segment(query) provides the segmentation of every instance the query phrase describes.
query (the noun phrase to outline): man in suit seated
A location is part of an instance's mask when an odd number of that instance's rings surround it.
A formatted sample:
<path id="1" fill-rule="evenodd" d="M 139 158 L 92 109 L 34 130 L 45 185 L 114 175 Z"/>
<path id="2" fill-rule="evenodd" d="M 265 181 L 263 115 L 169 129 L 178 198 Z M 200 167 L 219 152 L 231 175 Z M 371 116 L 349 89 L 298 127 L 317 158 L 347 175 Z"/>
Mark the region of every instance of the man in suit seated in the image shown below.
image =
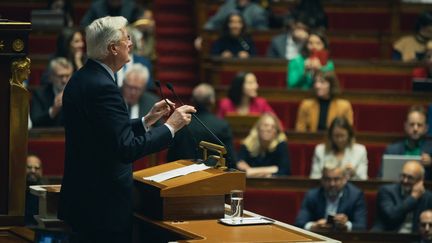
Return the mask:
<path id="1" fill-rule="evenodd" d="M 419 230 L 421 237 L 420 243 L 432 243 L 432 209 L 430 209 L 423 211 L 420 215 L 420 221 Z"/>
<path id="2" fill-rule="evenodd" d="M 411 106 L 407 114 L 407 118 L 404 127 L 405 125 L 406 138 L 402 140 L 395 143 L 389 145 L 384 152 L 384 154 L 407 155 L 421 155 L 421 159 L 422 163 L 425 168 L 425 180 L 431 180 L 432 178 L 431 158 L 432 150 L 432 141 L 426 139 L 425 136 L 428 131 L 427 119 L 427 115 L 425 110 L 423 106 Z M 377 177 L 382 177 L 382 164 Z"/>
<path id="3" fill-rule="evenodd" d="M 343 169 L 337 163 L 329 162 L 324 165 L 321 181 L 321 187 L 312 189 L 306 193 L 299 213 L 296 218 L 295 225 L 302 228 L 313 231 L 335 231 L 333 230 L 343 231 L 362 230 L 366 229 L 367 216 L 367 212 L 364 195 L 360 189 L 348 182 L 348 178 Z"/>
<path id="4" fill-rule="evenodd" d="M 28 153 L 26 161 L 26 196 L 25 201 L 26 199 L 25 206 L 25 225 L 37 225 L 35 218 L 34 220 L 34 215 L 37 215 L 39 211 L 39 198 L 31 193 L 30 192 L 29 186 L 35 185 L 39 185 L 43 184 L 42 179 L 42 163 L 40 158 L 34 154 Z"/>
<path id="5" fill-rule="evenodd" d="M 212 113 L 211 112 L 216 100 L 214 88 L 208 84 L 202 83 L 195 87 L 192 93 L 192 102 L 197 111 L 196 115 L 225 145 L 227 150 L 227 161 L 229 166 L 233 168 L 235 160 L 233 150 L 231 129 L 226 121 L 219 118 Z M 198 143 L 202 141 L 212 142 L 210 143 L 221 144 L 194 118 L 190 124 L 189 124 L 187 129 L 182 129 L 175 137 L 168 151 L 167 158 L 168 161 L 173 161 L 181 159 L 195 159 L 202 158 L 202 153 L 199 149 Z"/>
<path id="6" fill-rule="evenodd" d="M 149 79 L 149 71 L 146 67 L 141 64 L 133 64 L 126 72 L 122 87 L 122 95 L 124 98 L 127 105 L 130 118 L 133 119 L 140 117 L 142 117 L 147 114 L 156 102 L 160 100 L 157 96 L 147 91 L 146 92 L 147 83 Z"/>
<path id="7" fill-rule="evenodd" d="M 48 68 L 48 73 L 49 83 L 45 86 L 38 89 L 33 93 L 31 101 L 30 114 L 33 127 L 48 127 L 61 126 L 63 125 L 62 112 L 62 101 L 63 91 L 73 72 L 72 64 L 64 57 L 58 57 L 50 61 Z"/>
<path id="8" fill-rule="evenodd" d="M 424 175 L 424 168 L 418 161 L 408 161 L 403 166 L 400 178 L 400 182 L 383 186 L 379 188 L 377 199 L 377 213 L 375 222 L 372 231 L 387 231 L 403 233 L 408 233 L 417 232 L 420 213 L 425 210 L 432 208 L 432 194 L 429 190 L 425 190 L 423 183 Z"/>

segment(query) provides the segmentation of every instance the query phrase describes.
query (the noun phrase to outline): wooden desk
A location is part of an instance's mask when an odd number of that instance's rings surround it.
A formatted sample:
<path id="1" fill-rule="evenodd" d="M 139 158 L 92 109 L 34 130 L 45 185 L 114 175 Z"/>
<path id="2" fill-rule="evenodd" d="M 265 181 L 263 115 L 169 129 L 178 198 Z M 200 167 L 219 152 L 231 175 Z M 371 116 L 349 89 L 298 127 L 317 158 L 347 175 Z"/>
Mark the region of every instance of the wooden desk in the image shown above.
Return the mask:
<path id="1" fill-rule="evenodd" d="M 335 240 L 280 222 L 276 221 L 275 224 L 267 225 L 235 226 L 228 226 L 218 223 L 216 219 L 206 220 L 174 221 L 155 221 L 135 213 L 135 226 L 141 229 L 137 232 L 143 232 L 143 236 L 146 241 L 153 242 L 175 241 L 182 242 L 272 242 L 340 242 Z M 245 211 L 248 216 L 261 216 L 251 212 Z M 139 235 L 136 234 L 134 242 L 139 242 Z M 161 236 L 171 236 L 166 239 L 160 239 Z"/>
<path id="2" fill-rule="evenodd" d="M 267 189 L 284 189 L 298 191 L 307 191 L 315 187 L 320 186 L 320 179 L 312 179 L 305 177 L 297 177 L 289 176 L 287 177 L 259 178 L 247 178 L 246 183 L 246 188 Z M 365 181 L 349 181 L 361 189 L 366 192 L 376 192 L 380 186 L 391 183 L 393 182 L 376 179 L 369 179 Z M 432 181 L 424 182 L 426 188 L 432 188 Z"/>

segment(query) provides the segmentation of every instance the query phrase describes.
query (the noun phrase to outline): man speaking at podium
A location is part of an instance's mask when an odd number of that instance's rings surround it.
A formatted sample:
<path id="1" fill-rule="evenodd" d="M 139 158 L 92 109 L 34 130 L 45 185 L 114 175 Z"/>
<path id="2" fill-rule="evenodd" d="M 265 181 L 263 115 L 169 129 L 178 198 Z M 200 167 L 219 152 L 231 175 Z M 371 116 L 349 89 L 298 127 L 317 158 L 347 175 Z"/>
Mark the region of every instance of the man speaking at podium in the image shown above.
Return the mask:
<path id="1" fill-rule="evenodd" d="M 130 120 L 125 103 L 115 81 L 115 74 L 123 65 L 129 61 L 129 53 L 132 43 L 126 30 L 127 20 L 122 17 L 108 17 L 95 20 L 86 29 L 87 54 L 89 59 L 85 65 L 73 75 L 64 91 L 63 100 L 63 106 L 65 126 L 65 141 L 66 147 L 65 166 L 59 205 L 59 218 L 64 220 L 73 229 L 72 242 L 131 242 L 132 214 L 132 189 L 133 185 L 132 170 L 132 162 L 148 154 L 159 151 L 169 145 L 176 132 L 191 121 L 191 113 L 196 112 L 194 107 L 185 105 L 175 109 L 164 125 L 148 130 L 150 126 L 163 116 L 171 112 L 169 105 L 174 108 L 174 102 L 158 101 L 144 118 Z"/>

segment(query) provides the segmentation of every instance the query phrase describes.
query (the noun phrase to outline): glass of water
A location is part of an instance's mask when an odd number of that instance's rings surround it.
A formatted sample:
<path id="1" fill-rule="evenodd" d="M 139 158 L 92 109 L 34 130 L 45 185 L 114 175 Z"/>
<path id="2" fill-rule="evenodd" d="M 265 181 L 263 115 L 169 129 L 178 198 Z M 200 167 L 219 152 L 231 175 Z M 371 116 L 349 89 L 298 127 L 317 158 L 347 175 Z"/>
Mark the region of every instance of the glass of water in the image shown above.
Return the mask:
<path id="1" fill-rule="evenodd" d="M 233 190 L 230 192 L 231 206 L 231 216 L 233 223 L 240 223 L 242 222 L 243 210 L 243 191 L 241 190 Z"/>

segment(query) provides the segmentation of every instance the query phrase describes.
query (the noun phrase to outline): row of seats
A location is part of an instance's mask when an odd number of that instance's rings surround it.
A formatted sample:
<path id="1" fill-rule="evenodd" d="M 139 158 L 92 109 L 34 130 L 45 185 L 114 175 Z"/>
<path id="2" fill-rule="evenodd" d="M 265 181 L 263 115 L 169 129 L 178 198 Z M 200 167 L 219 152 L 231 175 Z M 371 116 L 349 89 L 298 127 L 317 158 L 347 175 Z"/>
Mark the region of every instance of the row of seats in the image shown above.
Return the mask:
<path id="1" fill-rule="evenodd" d="M 45 175 L 54 176 L 59 176 L 63 174 L 64 164 L 64 155 L 65 151 L 64 138 L 52 139 L 46 138 L 48 139 L 29 139 L 28 146 L 28 151 L 37 154 L 43 162 L 44 168 L 43 170 Z M 308 176 L 311 169 L 311 163 L 314 150 L 316 143 L 306 143 L 292 142 L 288 141 L 288 149 L 290 153 L 291 167 L 292 175 L 299 176 Z M 369 162 L 368 174 L 371 178 L 375 177 L 379 168 L 381 162 L 381 158 L 386 145 L 387 144 L 366 144 Z M 134 163 L 134 170 L 144 169 L 152 165 L 164 163 L 166 162 L 166 149 L 152 156 L 148 156 Z M 235 146 L 239 148 L 239 140 L 236 140 Z"/>
<path id="2" fill-rule="evenodd" d="M 264 189 L 250 188 L 248 187 L 245 192 L 244 199 L 244 205 L 245 209 L 289 224 L 293 224 L 298 213 L 301 207 L 301 204 L 305 194 L 305 191 L 300 191 L 280 189 Z M 374 217 L 376 213 L 376 192 L 365 192 L 365 198 L 368 212 L 367 217 L 367 226 L 369 230 L 372 226 L 374 221 Z"/>
<path id="3" fill-rule="evenodd" d="M 334 30 L 345 30 L 349 31 L 356 30 L 377 30 L 382 32 L 397 31 L 412 31 L 417 19 L 418 14 L 425 10 L 432 8 L 429 4 L 416 4 L 402 3 L 398 1 L 389 0 L 385 1 L 358 0 L 338 1 L 324 0 L 323 3 L 324 10 L 328 17 L 329 29 Z M 199 26 L 203 26 L 207 19 L 214 15 L 223 1 L 205 0 L 207 1 L 197 1 L 197 17 Z M 272 11 L 278 14 L 285 14 L 296 5 L 294 1 L 272 1 Z"/>

